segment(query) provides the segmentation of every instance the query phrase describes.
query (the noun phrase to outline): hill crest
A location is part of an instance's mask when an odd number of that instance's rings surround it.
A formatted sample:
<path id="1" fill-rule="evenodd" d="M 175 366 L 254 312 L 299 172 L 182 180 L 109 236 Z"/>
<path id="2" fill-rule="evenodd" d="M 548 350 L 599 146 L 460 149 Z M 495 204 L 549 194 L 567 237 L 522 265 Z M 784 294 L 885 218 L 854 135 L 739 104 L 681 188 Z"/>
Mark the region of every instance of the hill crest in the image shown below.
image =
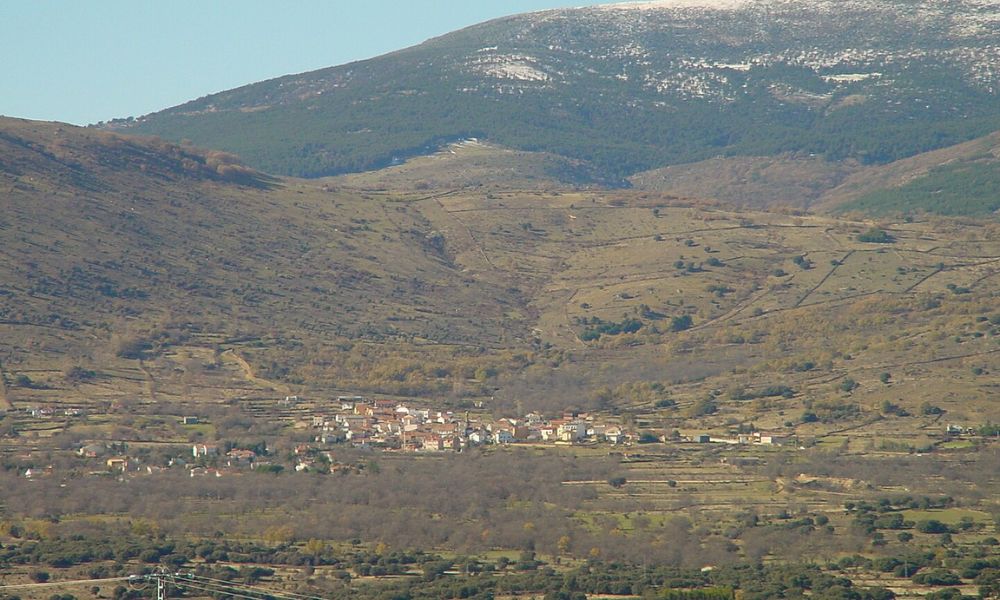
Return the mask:
<path id="1" fill-rule="evenodd" d="M 648 169 L 703 160 L 719 155 L 770 155 L 798 151 L 877 165 L 1000 130 L 996 75 L 1000 70 L 1000 59 L 992 49 L 1000 35 L 996 6 L 968 0 L 957 2 L 797 2 L 756 0 L 706 9 L 685 2 L 554 10 L 497 19 L 430 40 L 423 44 L 372 59 L 249 85 L 136 119 L 108 125 L 236 152 L 255 167 L 269 172 L 314 177 L 383 167 L 411 156 L 430 153 L 453 141 L 474 137 L 516 149 L 551 153 L 590 163 L 607 177 L 617 178 Z"/>

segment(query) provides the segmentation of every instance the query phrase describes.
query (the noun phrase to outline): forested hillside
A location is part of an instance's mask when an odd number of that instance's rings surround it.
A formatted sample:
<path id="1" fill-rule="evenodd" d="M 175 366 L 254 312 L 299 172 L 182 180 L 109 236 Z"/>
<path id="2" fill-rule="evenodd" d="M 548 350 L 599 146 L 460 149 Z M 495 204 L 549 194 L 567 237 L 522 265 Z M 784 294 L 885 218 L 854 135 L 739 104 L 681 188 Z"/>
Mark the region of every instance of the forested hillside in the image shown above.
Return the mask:
<path id="1" fill-rule="evenodd" d="M 539 150 L 589 162 L 607 178 L 617 180 L 640 171 L 727 155 L 817 154 L 829 160 L 853 159 L 864 164 L 881 164 L 1000 130 L 996 83 L 998 22 L 993 4 L 974 2 L 823 2 L 807 7 L 780 0 L 750 0 L 726 4 L 665 2 L 547 11 L 498 19 L 430 40 L 424 44 L 361 62 L 255 83 L 142 117 L 115 121 L 107 126 L 236 152 L 255 167 L 271 173 L 314 177 L 381 167 L 471 136 L 521 150 Z"/>

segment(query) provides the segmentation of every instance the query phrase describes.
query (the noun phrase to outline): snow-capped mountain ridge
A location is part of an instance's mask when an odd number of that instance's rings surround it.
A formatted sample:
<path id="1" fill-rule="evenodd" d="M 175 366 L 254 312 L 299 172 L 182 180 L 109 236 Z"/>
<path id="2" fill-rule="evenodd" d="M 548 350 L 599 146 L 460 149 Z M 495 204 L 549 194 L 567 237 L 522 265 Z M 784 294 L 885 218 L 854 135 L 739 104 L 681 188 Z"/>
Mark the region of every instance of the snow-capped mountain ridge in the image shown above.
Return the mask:
<path id="1" fill-rule="evenodd" d="M 214 95 L 120 125 L 174 139 L 185 138 L 240 153 L 254 166 L 281 173 L 318 175 L 376 167 L 462 137 L 483 137 L 515 148 L 543 150 L 589 161 L 617 175 L 719 155 L 793 151 L 879 163 L 1000 129 L 1000 3 L 975 0 L 936 2 L 925 0 L 656 0 L 522 14 L 483 23 L 374 59 L 263 82 Z"/>
<path id="2" fill-rule="evenodd" d="M 543 31 L 549 38 L 546 51 L 608 63 L 623 62 L 624 67 L 639 70 L 638 79 L 659 93 L 689 98 L 730 100 L 738 90 L 724 90 L 733 80 L 725 75 L 731 71 L 743 72 L 777 65 L 804 66 L 829 83 L 847 84 L 881 76 L 880 67 L 931 59 L 964 74 L 968 82 L 994 94 L 1000 63 L 1000 4 L 985 1 L 896 3 L 846 0 L 657 0 L 649 2 L 618 3 L 568 11 L 548 11 L 524 15 L 522 30 L 512 37 L 515 48 L 520 40 L 533 40 L 532 32 Z M 506 47 L 493 46 L 494 55 L 480 55 L 470 71 L 494 78 L 561 83 L 549 73 L 556 70 L 560 57 L 553 56 L 554 64 L 522 51 L 513 56 Z M 896 39 L 870 36 L 866 44 L 844 45 L 855 32 L 864 31 L 880 20 L 913 38 L 903 45 Z M 703 34 L 682 52 L 668 39 L 693 29 Z M 538 77 L 524 78 L 517 69 L 506 71 L 504 66 L 529 63 Z M 786 44 L 773 47 L 779 31 L 793 34 Z M 572 24 L 573 36 L 561 36 L 556 32 L 565 24 Z M 636 79 L 627 74 L 613 73 L 616 80 Z M 487 61 L 492 69 L 474 68 Z"/>

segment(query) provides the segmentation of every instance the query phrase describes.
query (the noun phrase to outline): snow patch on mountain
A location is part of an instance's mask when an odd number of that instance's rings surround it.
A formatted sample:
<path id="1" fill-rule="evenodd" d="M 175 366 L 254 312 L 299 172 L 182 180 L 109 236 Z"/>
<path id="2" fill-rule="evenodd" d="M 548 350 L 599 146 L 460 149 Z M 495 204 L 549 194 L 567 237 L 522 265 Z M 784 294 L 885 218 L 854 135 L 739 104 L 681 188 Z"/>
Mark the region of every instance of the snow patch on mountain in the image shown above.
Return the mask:
<path id="1" fill-rule="evenodd" d="M 497 79 L 530 82 L 546 82 L 551 79 L 551 75 L 540 68 L 538 62 L 533 57 L 522 54 L 511 54 L 495 53 L 490 49 L 484 49 L 470 61 L 471 70 L 480 74 Z"/>
<path id="2" fill-rule="evenodd" d="M 705 8 L 719 10 L 732 10 L 742 8 L 755 0 L 645 0 L 647 1 L 624 2 L 602 5 L 595 7 L 602 10 L 657 10 L 681 8 Z"/>
<path id="3" fill-rule="evenodd" d="M 497 91 L 514 86 L 521 91 L 551 83 L 573 84 L 592 76 L 609 81 L 632 82 L 670 99 L 731 103 L 744 94 L 754 76 L 770 78 L 775 68 L 797 67 L 811 70 L 819 86 L 827 85 L 808 98 L 824 98 L 834 91 L 862 93 L 864 86 L 889 86 L 915 63 L 945 64 L 964 76 L 968 83 L 993 93 L 1000 70 L 1000 1 L 982 0 L 885 2 L 876 0 L 646 0 L 599 5 L 582 9 L 552 10 L 518 16 L 516 28 L 503 43 L 482 49 L 467 63 L 468 71 L 487 76 L 492 82 L 483 82 Z M 869 34 L 886 27 L 887 37 Z M 856 31 L 867 30 L 870 37 L 857 38 Z M 785 40 L 783 47 L 774 45 L 776 38 Z"/>

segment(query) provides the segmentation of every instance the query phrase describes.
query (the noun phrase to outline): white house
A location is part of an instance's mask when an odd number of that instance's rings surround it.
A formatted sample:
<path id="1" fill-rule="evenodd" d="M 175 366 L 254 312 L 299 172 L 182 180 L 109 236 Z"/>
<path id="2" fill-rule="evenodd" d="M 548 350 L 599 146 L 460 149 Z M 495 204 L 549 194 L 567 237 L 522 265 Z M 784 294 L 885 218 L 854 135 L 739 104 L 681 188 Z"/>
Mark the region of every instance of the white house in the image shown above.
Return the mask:
<path id="1" fill-rule="evenodd" d="M 218 454 L 218 448 L 216 445 L 194 444 L 192 449 L 192 453 L 195 458 L 200 457 L 214 456 Z"/>
<path id="2" fill-rule="evenodd" d="M 615 427 L 616 428 L 606 428 L 604 435 L 605 439 L 610 443 L 615 444 L 620 444 L 624 443 L 625 439 L 623 431 L 619 428 Z"/>
<path id="3" fill-rule="evenodd" d="M 586 423 L 579 421 L 572 421 L 560 425 L 557 432 L 557 438 L 563 441 L 575 442 L 585 438 L 587 429 Z"/>

